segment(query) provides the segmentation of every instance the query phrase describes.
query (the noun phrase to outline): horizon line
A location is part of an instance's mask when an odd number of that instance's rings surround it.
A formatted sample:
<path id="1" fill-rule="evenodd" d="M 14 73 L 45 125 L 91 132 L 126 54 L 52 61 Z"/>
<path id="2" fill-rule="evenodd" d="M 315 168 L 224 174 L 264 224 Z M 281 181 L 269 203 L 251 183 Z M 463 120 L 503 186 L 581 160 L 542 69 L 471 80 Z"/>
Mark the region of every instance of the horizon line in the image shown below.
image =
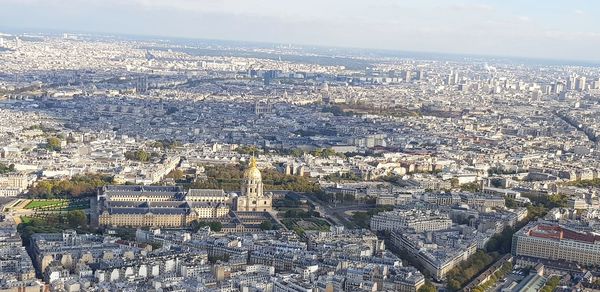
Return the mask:
<path id="1" fill-rule="evenodd" d="M 31 28 L 20 28 L 0 27 L 1 30 L 7 29 L 9 33 L 12 30 L 17 31 L 22 34 L 28 33 L 51 34 L 63 33 L 80 34 L 88 34 L 93 36 L 120 37 L 124 37 L 155 38 L 167 40 L 174 40 L 178 39 L 183 40 L 230 42 L 246 43 L 268 45 L 290 45 L 302 47 L 310 47 L 326 49 L 340 49 L 353 50 L 376 51 L 394 53 L 406 53 L 446 57 L 452 56 L 457 57 L 466 57 L 496 59 L 506 59 L 512 61 L 540 61 L 534 64 L 541 65 L 550 65 L 542 63 L 552 62 L 554 66 L 559 65 L 567 66 L 566 65 L 586 67 L 600 67 L 600 59 L 595 60 L 587 59 L 573 59 L 547 58 L 518 55 L 490 55 L 482 53 L 447 52 L 420 50 L 422 51 L 397 49 L 360 47 L 333 45 L 328 45 L 308 44 L 288 42 L 276 42 L 260 40 L 246 40 L 224 39 L 183 36 L 173 36 L 157 35 L 141 33 L 109 32 L 77 30 L 67 30 L 48 28 L 49 29 Z M 415 59 L 414 57 L 406 57 L 396 56 L 396 58 Z"/>

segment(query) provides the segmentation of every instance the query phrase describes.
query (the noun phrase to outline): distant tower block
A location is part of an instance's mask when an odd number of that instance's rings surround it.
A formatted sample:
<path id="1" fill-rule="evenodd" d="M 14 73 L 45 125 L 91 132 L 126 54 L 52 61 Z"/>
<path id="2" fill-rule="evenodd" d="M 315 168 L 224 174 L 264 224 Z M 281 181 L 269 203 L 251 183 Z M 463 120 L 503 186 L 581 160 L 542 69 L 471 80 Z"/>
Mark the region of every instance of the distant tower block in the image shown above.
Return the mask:
<path id="1" fill-rule="evenodd" d="M 407 82 L 411 82 L 412 80 L 412 74 L 411 70 L 406 70 L 404 74 L 404 81 Z"/>
<path id="2" fill-rule="evenodd" d="M 254 111 L 256 115 L 260 115 L 269 114 L 273 113 L 273 108 L 272 104 L 268 101 L 256 101 L 254 107 Z"/>
<path id="3" fill-rule="evenodd" d="M 136 92 L 141 93 L 146 93 L 149 87 L 148 84 L 148 80 L 147 76 L 142 76 L 137 79 L 135 85 Z"/>
<path id="4" fill-rule="evenodd" d="M 419 80 L 419 81 L 424 79 L 425 77 L 425 72 L 422 70 L 418 70 L 417 72 L 416 79 Z"/>

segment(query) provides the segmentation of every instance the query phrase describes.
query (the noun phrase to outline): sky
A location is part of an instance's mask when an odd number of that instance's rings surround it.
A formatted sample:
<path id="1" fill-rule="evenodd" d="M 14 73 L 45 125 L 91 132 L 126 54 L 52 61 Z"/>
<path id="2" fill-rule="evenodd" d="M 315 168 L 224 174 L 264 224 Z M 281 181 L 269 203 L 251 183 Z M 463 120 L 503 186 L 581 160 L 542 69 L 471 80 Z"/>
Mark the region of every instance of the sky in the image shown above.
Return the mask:
<path id="1" fill-rule="evenodd" d="M 89 32 L 265 42 L 291 44 L 383 49 L 407 51 L 529 57 L 566 60 L 600 61 L 600 1 L 593 0 L 300 0 L 0 0 L 0 30 L 49 30 L 69 32 Z"/>

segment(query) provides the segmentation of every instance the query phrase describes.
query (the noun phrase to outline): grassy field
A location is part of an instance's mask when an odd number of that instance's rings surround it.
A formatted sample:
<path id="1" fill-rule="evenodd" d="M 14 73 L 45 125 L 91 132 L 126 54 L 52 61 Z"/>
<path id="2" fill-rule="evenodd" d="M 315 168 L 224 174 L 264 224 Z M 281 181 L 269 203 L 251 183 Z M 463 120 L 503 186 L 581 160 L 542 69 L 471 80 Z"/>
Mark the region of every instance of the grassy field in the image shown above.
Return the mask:
<path id="1" fill-rule="evenodd" d="M 60 205 L 64 204 L 68 202 L 68 200 L 63 200 L 57 199 L 55 200 L 33 200 L 27 204 L 24 208 L 25 209 L 33 209 L 43 207 L 51 206 Z"/>
<path id="2" fill-rule="evenodd" d="M 21 223 L 27 224 L 27 223 L 31 222 L 32 218 L 33 217 L 27 216 L 21 216 L 20 219 L 21 219 Z"/>

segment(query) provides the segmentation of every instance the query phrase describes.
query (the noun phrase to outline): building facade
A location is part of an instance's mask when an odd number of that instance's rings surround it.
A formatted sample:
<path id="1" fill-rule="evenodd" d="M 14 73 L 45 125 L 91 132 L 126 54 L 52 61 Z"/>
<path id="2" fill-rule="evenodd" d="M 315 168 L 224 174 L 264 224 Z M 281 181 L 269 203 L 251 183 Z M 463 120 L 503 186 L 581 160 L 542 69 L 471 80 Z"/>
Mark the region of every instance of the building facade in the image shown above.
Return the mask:
<path id="1" fill-rule="evenodd" d="M 272 211 L 272 194 L 264 194 L 264 192 L 261 173 L 257 166 L 256 158 L 252 157 L 249 164 L 249 168 L 244 172 L 244 181 L 241 187 L 241 194 L 236 199 L 236 211 L 247 212 L 268 212 Z"/>
<path id="2" fill-rule="evenodd" d="M 191 189 L 185 193 L 180 187 L 172 186 L 154 186 L 128 185 L 106 186 L 98 191 L 98 224 L 104 226 L 151 227 L 162 227 L 175 228 L 188 226 L 195 220 L 226 220 L 232 210 L 240 213 L 232 218 L 243 219 L 250 215 L 242 213 L 263 212 L 272 212 L 272 194 L 264 194 L 261 174 L 257 167 L 256 159 L 252 158 L 249 167 L 245 172 L 240 196 L 226 194 L 222 189 Z M 255 224 L 259 224 L 266 219 L 260 217 L 261 221 Z"/>
<path id="3" fill-rule="evenodd" d="M 23 174 L 16 174 L 11 174 L 0 175 L 0 196 L 16 196 L 22 193 L 28 188 L 29 184 L 29 179 L 27 175 Z"/>
<path id="4" fill-rule="evenodd" d="M 434 231 L 447 229 L 452 226 L 452 222 L 448 216 L 435 211 L 427 210 L 395 210 L 393 211 L 385 212 L 375 215 L 371 218 L 370 225 L 371 230 L 378 231 L 391 231 L 402 230 L 410 228 L 418 232 L 425 231 Z"/>
<path id="5" fill-rule="evenodd" d="M 527 225 L 513 235 L 512 254 L 516 256 L 523 256 L 535 258 L 546 259 L 554 261 L 563 261 L 574 262 L 585 265 L 600 265 L 600 236 L 595 234 L 572 230 L 555 223 L 545 223 L 535 222 Z"/>

